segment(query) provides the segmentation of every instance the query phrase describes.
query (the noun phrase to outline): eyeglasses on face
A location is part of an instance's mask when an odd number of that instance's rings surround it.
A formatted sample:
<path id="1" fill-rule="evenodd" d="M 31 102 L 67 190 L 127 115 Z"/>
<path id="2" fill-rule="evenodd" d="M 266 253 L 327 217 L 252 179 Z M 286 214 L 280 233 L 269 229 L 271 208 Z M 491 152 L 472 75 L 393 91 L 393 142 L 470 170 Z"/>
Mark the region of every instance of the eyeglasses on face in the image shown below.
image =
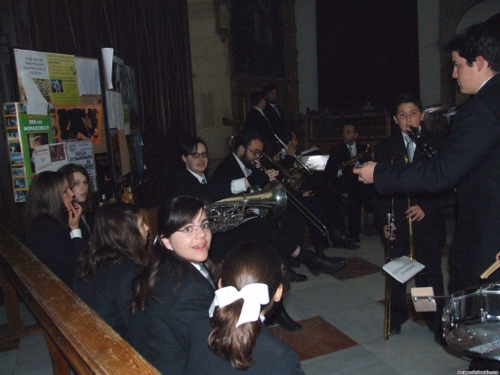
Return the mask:
<path id="1" fill-rule="evenodd" d="M 210 231 L 210 226 L 209 222 L 205 222 L 199 225 L 191 224 L 185 226 L 177 231 L 185 234 L 193 234 L 200 228 L 204 231 Z"/>
<path id="2" fill-rule="evenodd" d="M 260 150 L 252 150 L 247 147 L 246 146 L 246 150 L 250 151 L 254 156 L 260 158 L 262 155 L 262 151 Z"/>
<path id="3" fill-rule="evenodd" d="M 193 153 L 189 154 L 195 159 L 197 159 L 201 157 L 206 158 L 208 158 L 208 152 L 204 152 L 200 153 L 198 152 Z"/>

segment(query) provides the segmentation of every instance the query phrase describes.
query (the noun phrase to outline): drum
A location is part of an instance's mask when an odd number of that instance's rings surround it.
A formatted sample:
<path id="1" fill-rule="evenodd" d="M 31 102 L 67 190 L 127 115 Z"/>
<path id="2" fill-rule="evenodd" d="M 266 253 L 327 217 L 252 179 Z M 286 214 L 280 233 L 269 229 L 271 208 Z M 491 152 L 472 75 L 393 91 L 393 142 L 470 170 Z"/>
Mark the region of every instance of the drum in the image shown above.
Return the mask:
<path id="1" fill-rule="evenodd" d="M 500 284 L 498 283 L 482 287 L 464 290 L 453 295 L 445 308 L 443 313 L 444 333 L 446 341 L 450 346 L 474 356 L 478 356 L 487 359 L 500 360 Z"/>

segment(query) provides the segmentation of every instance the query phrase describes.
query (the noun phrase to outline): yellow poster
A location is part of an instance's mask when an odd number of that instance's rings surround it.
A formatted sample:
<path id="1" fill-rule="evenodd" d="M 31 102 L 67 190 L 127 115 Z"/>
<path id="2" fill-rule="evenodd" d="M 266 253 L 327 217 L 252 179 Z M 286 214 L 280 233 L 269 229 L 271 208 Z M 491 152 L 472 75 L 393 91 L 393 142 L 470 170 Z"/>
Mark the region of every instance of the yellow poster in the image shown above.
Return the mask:
<path id="1" fill-rule="evenodd" d="M 52 99 L 52 103 L 61 104 L 70 104 L 74 105 L 80 103 L 80 97 L 79 93 L 77 72 L 75 59 L 74 55 L 57 54 L 53 53 L 47 53 L 47 61 Z"/>

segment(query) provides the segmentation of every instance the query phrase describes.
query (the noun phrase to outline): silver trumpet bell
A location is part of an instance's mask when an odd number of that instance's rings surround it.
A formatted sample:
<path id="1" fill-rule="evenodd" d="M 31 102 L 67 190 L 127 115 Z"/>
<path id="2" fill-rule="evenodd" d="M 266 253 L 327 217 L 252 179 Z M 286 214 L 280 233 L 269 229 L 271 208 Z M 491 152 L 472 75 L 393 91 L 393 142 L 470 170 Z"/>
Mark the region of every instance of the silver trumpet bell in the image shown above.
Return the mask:
<path id="1" fill-rule="evenodd" d="M 205 208 L 212 232 L 224 232 L 234 228 L 256 217 L 278 217 L 283 214 L 286 207 L 287 199 L 286 191 L 282 184 L 277 180 L 273 180 L 261 191 L 253 193 L 244 193 L 239 195 L 226 198 L 206 205 Z"/>

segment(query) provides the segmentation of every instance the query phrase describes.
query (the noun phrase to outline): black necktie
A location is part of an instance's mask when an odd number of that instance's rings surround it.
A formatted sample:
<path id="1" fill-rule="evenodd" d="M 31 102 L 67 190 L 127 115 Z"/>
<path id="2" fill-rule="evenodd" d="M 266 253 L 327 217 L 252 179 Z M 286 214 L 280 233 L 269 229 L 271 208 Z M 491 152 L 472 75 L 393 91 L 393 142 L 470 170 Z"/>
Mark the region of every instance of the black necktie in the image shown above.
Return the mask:
<path id="1" fill-rule="evenodd" d="M 200 271 L 203 276 L 209 281 L 211 285 L 215 288 L 215 285 L 212 280 L 207 269 L 206 268 L 203 263 L 200 263 Z"/>

